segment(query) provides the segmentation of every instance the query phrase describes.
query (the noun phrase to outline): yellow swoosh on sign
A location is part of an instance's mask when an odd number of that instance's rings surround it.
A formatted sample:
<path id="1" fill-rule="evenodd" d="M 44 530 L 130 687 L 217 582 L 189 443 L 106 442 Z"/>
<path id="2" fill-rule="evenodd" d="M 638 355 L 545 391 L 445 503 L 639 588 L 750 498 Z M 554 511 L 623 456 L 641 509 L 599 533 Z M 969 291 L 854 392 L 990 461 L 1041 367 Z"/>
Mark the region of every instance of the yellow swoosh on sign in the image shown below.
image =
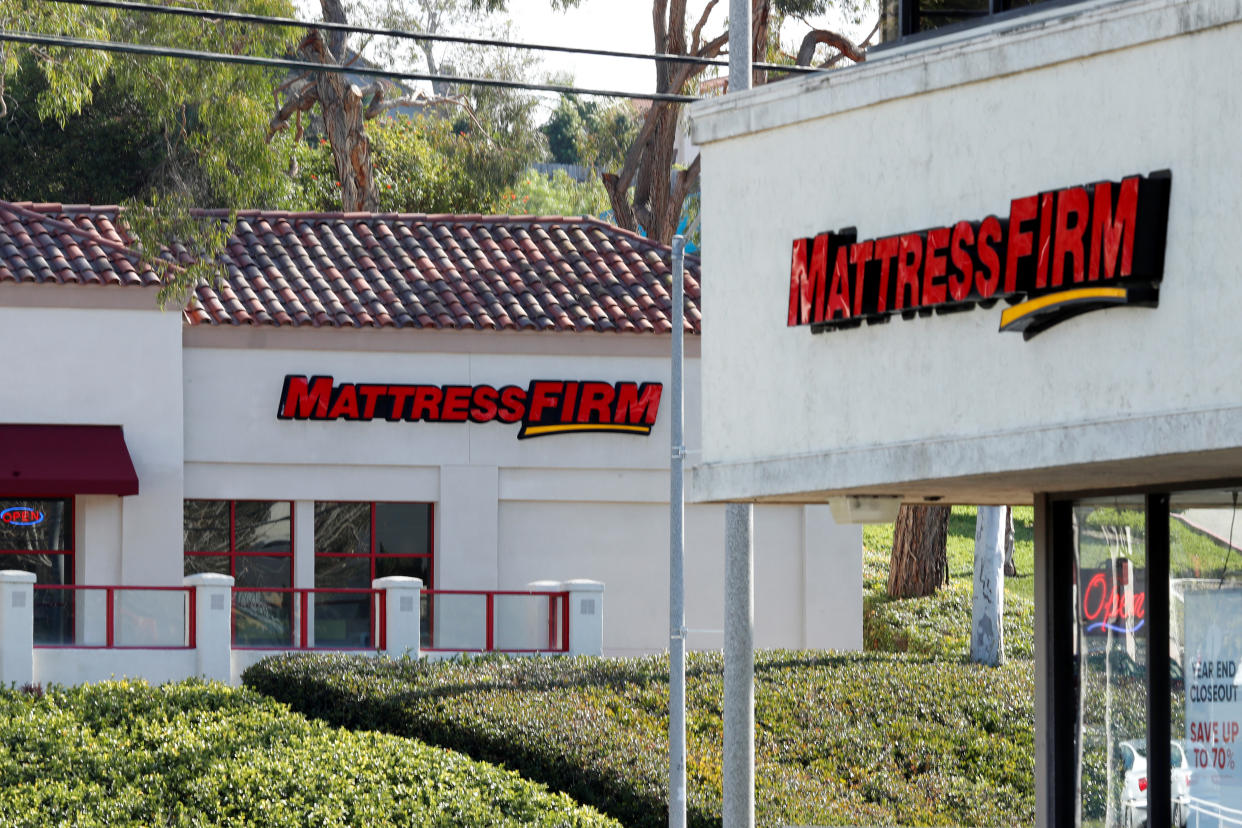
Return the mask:
<path id="1" fill-rule="evenodd" d="M 1095 288 L 1083 288 L 1049 294 L 1018 304 L 1004 310 L 1001 315 L 1000 330 L 1005 330 L 1031 315 L 1053 307 L 1077 302 L 1101 299 L 1123 301 L 1128 297 L 1126 288 L 1098 287 Z"/>
<path id="2" fill-rule="evenodd" d="M 650 433 L 650 426 L 621 425 L 613 424 L 565 424 L 560 425 L 534 426 L 526 428 L 523 433 L 525 436 L 540 435 L 562 432 L 583 431 L 618 431 L 640 433 Z"/>

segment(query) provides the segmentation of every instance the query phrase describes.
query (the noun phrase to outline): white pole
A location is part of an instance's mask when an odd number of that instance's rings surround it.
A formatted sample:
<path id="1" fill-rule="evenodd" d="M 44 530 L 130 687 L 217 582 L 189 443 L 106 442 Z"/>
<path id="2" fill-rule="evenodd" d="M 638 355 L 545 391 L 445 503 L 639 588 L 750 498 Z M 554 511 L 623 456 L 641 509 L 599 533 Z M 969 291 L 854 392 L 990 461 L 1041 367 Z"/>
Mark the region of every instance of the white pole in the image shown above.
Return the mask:
<path id="1" fill-rule="evenodd" d="M 686 824 L 685 663 L 684 556 L 684 496 L 683 473 L 685 452 L 684 439 L 683 381 L 684 331 L 684 237 L 676 234 L 672 241 L 672 298 L 671 375 L 672 397 L 670 479 L 670 634 L 669 755 L 669 828 L 685 828 Z"/>
<path id="2" fill-rule="evenodd" d="M 723 772 L 723 828 L 752 828 L 755 824 L 754 805 L 753 576 L 752 509 L 751 504 L 728 504 L 726 512 L 724 727 Z M 729 29 L 729 94 L 750 89 L 752 73 L 751 39 L 753 34 L 751 0 L 730 0 Z"/>
<path id="3" fill-rule="evenodd" d="M 729 503 L 726 510 L 725 623 L 723 789 L 723 828 L 754 828 L 754 750 L 753 577 L 753 512 L 750 503 Z"/>

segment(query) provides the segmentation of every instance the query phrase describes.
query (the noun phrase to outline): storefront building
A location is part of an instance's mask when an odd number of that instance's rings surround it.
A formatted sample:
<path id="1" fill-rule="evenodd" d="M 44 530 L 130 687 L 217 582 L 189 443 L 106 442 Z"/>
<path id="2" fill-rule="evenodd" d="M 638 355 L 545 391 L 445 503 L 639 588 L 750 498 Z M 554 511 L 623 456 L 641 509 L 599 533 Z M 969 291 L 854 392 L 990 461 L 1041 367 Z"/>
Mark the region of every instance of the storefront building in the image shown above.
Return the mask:
<path id="1" fill-rule="evenodd" d="M 1233 81 L 1242 65 L 1242 4 L 1217 0 L 1151 0 L 982 6 L 959 13 L 912 0 L 900 4 L 899 39 L 871 51 L 863 65 L 702 102 L 692 107 L 693 137 L 703 150 L 704 303 L 713 313 L 702 339 L 702 458 L 691 474 L 691 497 L 701 502 L 828 503 L 874 517 L 905 503 L 1035 504 L 1036 524 L 1037 825 L 1226 825 L 1242 821 L 1237 664 L 1242 657 L 1242 523 L 1234 521 L 1242 478 L 1242 401 L 1236 355 L 1242 347 L 1240 257 L 1242 99 Z"/>
<path id="2" fill-rule="evenodd" d="M 0 404 L 0 569 L 34 571 L 34 679 L 84 680 L 124 674 L 173 679 L 181 668 L 136 649 L 185 647 L 191 625 L 184 592 L 96 590 L 102 586 L 175 588 L 203 574 L 231 576 L 232 673 L 277 648 L 381 648 L 374 581 L 394 576 L 421 579 L 421 648 L 434 651 L 564 649 L 568 610 L 556 597 L 578 578 L 603 584 L 603 594 L 575 608 L 602 618 L 602 653 L 632 656 L 668 646 L 669 250 L 595 220 L 242 213 L 229 248 L 227 280 L 198 290 L 185 312 L 157 308 L 157 279 L 124 244 L 114 209 L 0 203 L 0 347 L 7 364 Z M 759 534 L 771 560 L 760 576 L 760 630 L 766 646 L 850 648 L 861 647 L 861 571 L 858 528 L 835 526 L 826 507 L 774 506 L 761 514 Z M 687 510 L 687 605 L 692 647 L 720 647 L 722 507 L 703 505 Z M 540 592 L 543 644 L 523 639 L 509 616 L 529 591 Z M 687 444 L 697 448 L 698 336 L 688 336 Z M 687 264 L 689 331 L 699 333 L 697 259 Z M 163 601 L 173 622 L 162 623 L 153 609 Z"/>

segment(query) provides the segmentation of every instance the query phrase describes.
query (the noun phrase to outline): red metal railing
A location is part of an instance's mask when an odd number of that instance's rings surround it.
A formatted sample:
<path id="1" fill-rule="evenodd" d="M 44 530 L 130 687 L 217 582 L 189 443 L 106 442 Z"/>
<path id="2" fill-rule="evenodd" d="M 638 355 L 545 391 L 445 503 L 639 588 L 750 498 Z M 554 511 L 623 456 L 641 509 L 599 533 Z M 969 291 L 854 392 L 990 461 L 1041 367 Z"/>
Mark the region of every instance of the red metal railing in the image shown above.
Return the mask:
<path id="1" fill-rule="evenodd" d="M 196 594 L 193 587 L 171 586 L 96 586 L 35 584 L 35 646 L 44 648 L 65 647 L 100 649 L 193 649 L 196 645 Z M 183 593 L 184 599 L 180 604 L 181 644 L 155 643 L 151 640 L 135 643 L 128 641 L 135 634 L 146 634 L 158 643 L 160 633 L 168 633 L 168 612 L 158 615 L 147 613 L 124 599 L 118 609 L 117 593 Z M 96 606 L 87 606 L 72 593 L 104 593 L 103 615 L 104 639 L 102 643 L 85 643 L 88 627 L 101 610 Z M 116 640 L 118 615 L 126 640 L 120 643 Z M 57 593 L 69 593 L 70 600 L 49 600 Z"/>
<path id="2" fill-rule="evenodd" d="M 475 652 L 568 652 L 569 594 L 564 591 L 478 590 L 433 590 L 422 590 L 428 606 L 424 612 L 422 649 L 430 651 Z"/>
<path id="3" fill-rule="evenodd" d="M 234 587 L 232 608 L 233 648 L 239 649 L 386 649 L 386 591 L 364 588 L 290 588 Z M 338 600 L 320 600 L 319 596 Z"/>

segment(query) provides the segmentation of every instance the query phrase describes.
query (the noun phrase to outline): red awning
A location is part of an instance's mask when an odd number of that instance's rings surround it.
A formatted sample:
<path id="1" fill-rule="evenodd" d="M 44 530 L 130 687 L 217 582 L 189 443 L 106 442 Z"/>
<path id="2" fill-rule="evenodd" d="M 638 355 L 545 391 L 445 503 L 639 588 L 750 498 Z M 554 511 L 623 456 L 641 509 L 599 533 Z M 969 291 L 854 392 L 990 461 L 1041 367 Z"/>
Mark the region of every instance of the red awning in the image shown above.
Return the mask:
<path id="1" fill-rule="evenodd" d="M 135 495 L 139 490 L 138 479 L 125 442 L 121 426 L 79 425 L 0 425 L 0 494 L 33 497 L 64 496 L 82 494 Z"/>

